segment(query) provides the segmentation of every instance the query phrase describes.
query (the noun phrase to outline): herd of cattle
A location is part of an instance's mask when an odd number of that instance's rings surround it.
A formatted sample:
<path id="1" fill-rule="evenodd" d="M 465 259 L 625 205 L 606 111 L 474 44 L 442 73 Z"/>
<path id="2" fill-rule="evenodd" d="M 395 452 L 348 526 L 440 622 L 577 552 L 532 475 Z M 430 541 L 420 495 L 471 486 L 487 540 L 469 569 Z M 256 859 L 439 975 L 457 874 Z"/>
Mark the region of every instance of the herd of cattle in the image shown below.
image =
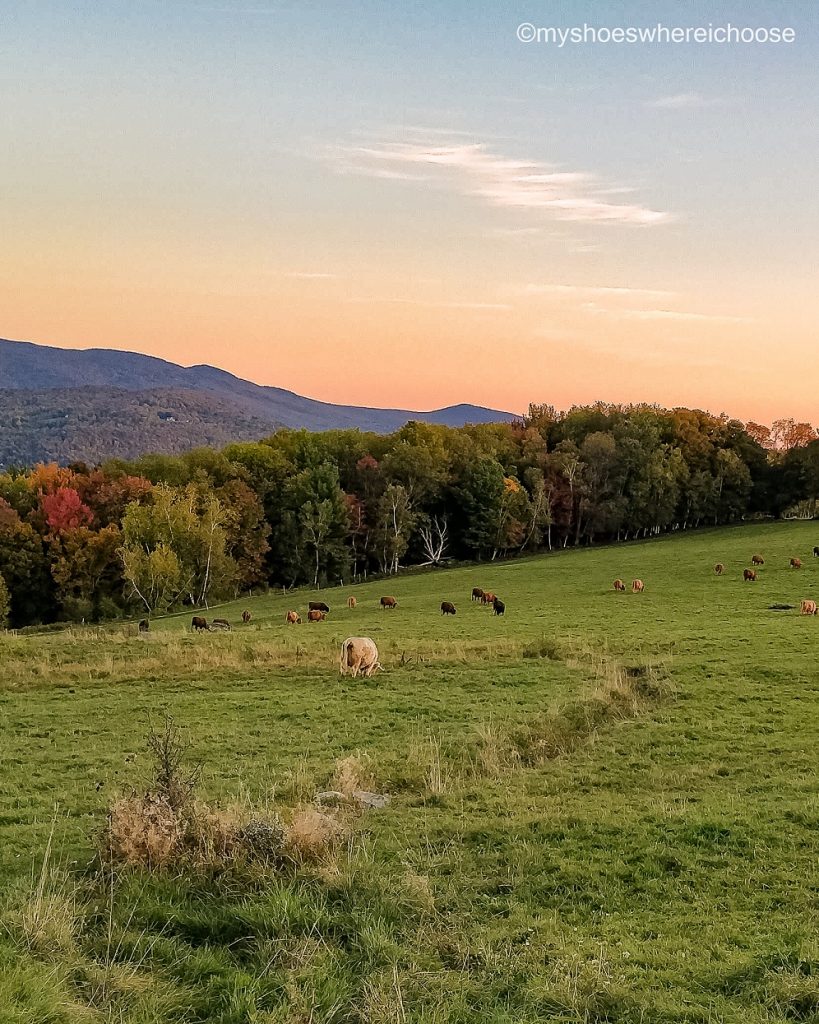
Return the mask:
<path id="1" fill-rule="evenodd" d="M 754 554 L 751 559 L 752 568 L 743 568 L 743 582 L 756 582 L 759 578 L 759 569 L 765 565 L 765 558 L 760 554 Z M 817 615 L 817 601 L 809 599 L 803 599 L 800 604 L 800 614 L 805 615 Z M 802 559 L 792 556 L 789 560 L 789 568 L 799 570 L 803 568 Z M 714 567 L 714 572 L 718 575 L 722 575 L 725 571 L 725 564 L 717 563 Z M 819 557 L 819 546 L 814 546 L 813 551 L 813 557 Z"/>
<path id="2" fill-rule="evenodd" d="M 355 677 L 359 673 L 368 677 L 379 667 L 374 642 L 368 638 L 348 638 L 342 649 L 342 672 L 349 670 Z M 505 603 L 492 592 L 476 587 L 472 589 L 471 600 L 492 608 L 494 615 L 503 616 L 506 610 Z M 206 618 L 197 615 L 192 617 L 191 627 L 194 632 L 229 631 L 233 628 L 228 620 L 217 617 L 208 622 Z M 313 601 L 308 603 L 307 622 L 319 622 L 325 620 L 331 609 L 325 602 Z M 758 570 L 766 563 L 762 554 L 754 554 L 750 560 L 753 568 L 743 568 L 743 578 L 744 582 L 756 582 L 759 577 Z M 802 615 L 817 615 L 819 608 L 816 600 L 804 599 L 799 606 Z M 383 596 L 378 600 L 381 610 L 395 610 L 399 606 L 395 596 Z M 298 611 L 288 610 L 285 616 L 285 624 L 290 625 L 301 624 L 302 618 Z M 456 607 L 451 601 L 443 600 L 440 606 L 441 615 L 456 615 Z M 644 593 L 645 585 L 642 579 L 634 578 L 631 584 L 631 592 Z M 627 588 L 625 581 L 618 577 L 613 583 L 614 591 L 625 592 Z M 804 566 L 799 557 L 790 557 L 789 567 L 798 570 Z M 720 576 L 725 573 L 726 565 L 719 561 L 713 566 L 715 574 Z M 347 600 L 347 609 L 354 610 L 359 605 L 356 596 L 350 596 Z M 241 614 L 242 622 L 247 625 L 252 621 L 252 614 L 248 609 Z M 139 632 L 148 632 L 150 628 L 149 621 L 144 618 L 139 624 Z M 819 557 L 819 545 L 813 548 L 813 557 Z"/>

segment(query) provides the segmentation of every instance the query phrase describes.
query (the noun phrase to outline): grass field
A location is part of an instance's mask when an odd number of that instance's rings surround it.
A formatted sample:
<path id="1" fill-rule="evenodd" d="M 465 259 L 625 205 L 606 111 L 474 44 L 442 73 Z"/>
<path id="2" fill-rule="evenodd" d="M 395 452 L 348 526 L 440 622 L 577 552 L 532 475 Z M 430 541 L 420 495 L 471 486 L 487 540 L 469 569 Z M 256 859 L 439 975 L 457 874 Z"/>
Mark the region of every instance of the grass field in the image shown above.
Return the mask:
<path id="1" fill-rule="evenodd" d="M 321 593 L 332 609 L 327 622 L 287 627 L 285 610 L 305 607 L 315 594 L 270 595 L 211 611 L 238 624 L 231 634 L 190 634 L 190 614 L 157 620 L 143 637 L 131 626 L 0 638 L 0 882 L 4 890 L 0 937 L 0 1023 L 33 1024 L 200 1022 L 235 1024 L 430 1022 L 819 1022 L 819 670 L 819 619 L 798 615 L 801 598 L 819 598 L 819 526 L 781 522 L 437 572 Z M 190 738 L 190 758 L 202 761 L 201 794 L 215 804 L 280 809 L 284 817 L 330 784 L 338 761 L 354 755 L 369 788 L 393 795 L 387 808 L 343 816 L 347 837 L 319 862 L 253 871 L 225 866 L 155 872 L 93 868 L 94 849 L 111 799 L 145 777 L 145 734 L 167 712 Z M 337 650 L 348 634 L 375 638 L 385 670 L 369 681 L 338 678 Z M 502 619 L 469 600 L 473 585 L 494 590 L 507 604 Z M 644 594 L 614 593 L 614 577 L 644 579 Z M 755 551 L 767 559 L 756 584 L 741 581 Z M 650 678 L 639 699 L 621 698 L 622 688 Z M 378 609 L 382 593 L 399 598 L 395 612 Z M 457 617 L 439 615 L 443 599 L 457 603 Z M 253 611 L 252 624 L 240 625 L 242 608 Z"/>

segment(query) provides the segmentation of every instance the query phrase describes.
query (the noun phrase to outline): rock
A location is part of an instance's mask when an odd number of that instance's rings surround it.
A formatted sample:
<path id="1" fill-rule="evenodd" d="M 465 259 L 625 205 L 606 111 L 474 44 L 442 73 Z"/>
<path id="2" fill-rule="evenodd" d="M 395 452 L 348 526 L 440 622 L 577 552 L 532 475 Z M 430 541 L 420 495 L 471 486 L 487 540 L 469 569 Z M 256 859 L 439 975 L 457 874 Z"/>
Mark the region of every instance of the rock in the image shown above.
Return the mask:
<path id="1" fill-rule="evenodd" d="M 324 791 L 316 794 L 315 799 L 317 803 L 322 804 L 356 803 L 360 808 L 373 809 L 382 809 L 390 803 L 391 797 L 386 794 L 379 794 L 367 791 L 358 790 L 348 794 L 338 791 Z"/>
<path id="2" fill-rule="evenodd" d="M 346 801 L 347 797 L 342 792 L 336 791 L 324 791 L 316 794 L 315 799 L 317 803 L 326 804 L 335 804 Z"/>
<path id="3" fill-rule="evenodd" d="M 390 796 L 386 794 L 379 794 L 366 791 L 354 791 L 352 795 L 353 800 L 363 807 L 374 809 L 381 809 L 387 806 L 390 802 Z"/>

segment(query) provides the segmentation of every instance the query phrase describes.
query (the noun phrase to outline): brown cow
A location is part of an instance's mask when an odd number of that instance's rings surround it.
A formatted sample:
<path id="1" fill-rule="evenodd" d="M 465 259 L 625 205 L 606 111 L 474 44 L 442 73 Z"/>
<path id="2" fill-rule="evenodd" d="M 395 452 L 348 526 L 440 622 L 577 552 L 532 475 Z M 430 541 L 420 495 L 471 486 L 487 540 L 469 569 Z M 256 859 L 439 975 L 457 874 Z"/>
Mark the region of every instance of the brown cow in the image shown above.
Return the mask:
<path id="1" fill-rule="evenodd" d="M 496 598 L 495 594 L 487 591 L 482 594 L 481 603 L 485 605 L 493 605 Z"/>
<path id="2" fill-rule="evenodd" d="M 790 568 L 801 569 L 802 567 L 802 561 L 798 558 L 790 558 Z"/>
<path id="3" fill-rule="evenodd" d="M 644 591 L 644 582 L 640 579 L 634 579 L 632 583 L 632 593 L 640 593 Z"/>
<path id="4" fill-rule="evenodd" d="M 241 617 L 244 624 L 249 624 L 252 619 L 252 613 L 248 610 L 244 610 Z"/>
<path id="5" fill-rule="evenodd" d="M 764 557 L 758 554 L 753 555 L 751 560 L 753 565 L 758 566 L 764 565 Z"/>
<path id="6" fill-rule="evenodd" d="M 300 624 L 302 620 L 300 616 L 296 611 L 291 610 L 286 613 L 285 624 Z"/>
<path id="7" fill-rule="evenodd" d="M 140 633 L 148 632 L 150 628 L 149 621 L 144 619 L 139 622 L 138 627 Z"/>
<path id="8" fill-rule="evenodd" d="M 385 596 L 380 598 L 380 605 L 382 609 L 395 609 L 398 603 L 395 597 L 389 596 Z"/>
<path id="9" fill-rule="evenodd" d="M 472 601 L 482 601 L 484 595 L 484 591 L 480 588 L 476 587 L 472 589 Z"/>
<path id="10" fill-rule="evenodd" d="M 347 605 L 349 609 L 355 609 L 357 605 L 357 600 L 354 596 L 350 596 L 347 601 Z"/>
<path id="11" fill-rule="evenodd" d="M 725 567 L 723 563 L 717 563 L 714 567 L 714 572 L 718 575 L 722 575 L 724 571 Z"/>
<path id="12" fill-rule="evenodd" d="M 309 610 L 315 610 L 320 611 L 326 614 L 329 613 L 329 607 L 326 603 L 322 602 L 309 602 L 308 607 Z"/>
<path id="13" fill-rule="evenodd" d="M 441 604 L 441 611 L 442 615 L 456 615 L 456 609 L 453 603 L 444 600 Z"/>
<path id="14" fill-rule="evenodd" d="M 616 592 L 625 592 L 626 586 L 623 580 L 618 578 L 614 581 L 613 586 Z"/>
<path id="15" fill-rule="evenodd" d="M 206 619 L 203 617 L 197 616 L 193 616 L 191 623 L 192 630 L 199 632 L 204 631 L 209 631 L 209 626 Z"/>
<path id="16" fill-rule="evenodd" d="M 326 617 L 326 613 L 320 610 L 316 609 L 312 609 L 308 611 L 308 622 L 314 622 L 323 621 Z"/>
<path id="17" fill-rule="evenodd" d="M 743 577 L 744 581 L 757 581 L 757 574 L 754 570 L 746 568 L 743 573 Z"/>
<path id="18" fill-rule="evenodd" d="M 801 600 L 800 613 L 803 615 L 817 615 L 817 602 L 813 600 Z"/>

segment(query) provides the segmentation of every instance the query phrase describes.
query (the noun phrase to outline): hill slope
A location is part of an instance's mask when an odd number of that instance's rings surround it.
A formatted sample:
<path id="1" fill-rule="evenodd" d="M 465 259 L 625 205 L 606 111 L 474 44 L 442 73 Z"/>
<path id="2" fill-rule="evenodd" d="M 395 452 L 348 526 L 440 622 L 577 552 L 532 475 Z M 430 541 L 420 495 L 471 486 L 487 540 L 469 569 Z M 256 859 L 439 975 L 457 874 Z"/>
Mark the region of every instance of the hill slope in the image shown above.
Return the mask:
<path id="1" fill-rule="evenodd" d="M 195 444 L 220 443 L 262 435 L 280 426 L 315 430 L 354 428 L 388 434 L 411 419 L 454 426 L 512 420 L 514 414 L 463 404 L 428 412 L 336 405 L 306 398 L 284 389 L 258 385 L 206 364 L 188 367 L 143 354 L 104 349 L 70 350 L 0 339 L 0 465 L 37 458 L 96 459 L 115 454 L 130 457 L 150 448 L 175 453 Z M 197 402 L 186 396 L 187 413 L 175 420 L 178 425 L 184 419 L 188 429 L 173 426 L 159 431 L 150 416 L 128 419 L 136 407 L 180 404 L 182 393 L 200 395 Z M 106 421 L 119 437 L 118 448 L 105 448 L 105 436 L 87 430 L 89 419 L 99 424 Z M 62 420 L 58 438 L 54 434 L 56 419 L 53 403 L 59 404 Z M 130 401 L 125 392 L 141 393 L 141 401 Z M 10 432 L 6 425 L 17 417 L 20 423 Z"/>

